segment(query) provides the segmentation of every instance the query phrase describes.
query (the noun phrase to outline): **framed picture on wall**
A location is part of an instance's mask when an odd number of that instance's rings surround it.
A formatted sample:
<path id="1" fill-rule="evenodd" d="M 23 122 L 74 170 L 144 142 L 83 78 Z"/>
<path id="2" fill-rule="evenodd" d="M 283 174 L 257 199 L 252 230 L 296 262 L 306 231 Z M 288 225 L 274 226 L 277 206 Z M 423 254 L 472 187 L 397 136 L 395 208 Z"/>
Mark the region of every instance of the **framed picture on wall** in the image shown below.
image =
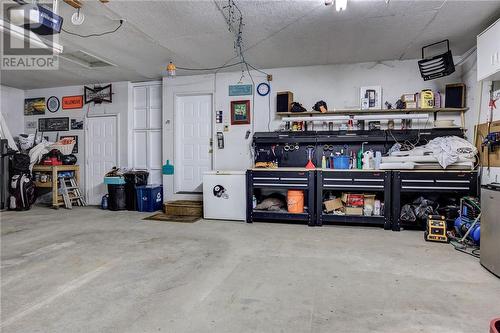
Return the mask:
<path id="1" fill-rule="evenodd" d="M 231 101 L 231 125 L 243 125 L 250 124 L 251 121 L 250 116 L 250 100 L 242 100 L 238 101 Z"/>
<path id="2" fill-rule="evenodd" d="M 45 99 L 44 97 L 41 97 L 37 98 L 31 98 L 25 99 L 24 106 L 24 114 L 25 116 L 38 115 L 44 115 L 45 113 L 46 108 Z"/>
<path id="3" fill-rule="evenodd" d="M 72 154 L 74 154 L 78 153 L 78 136 L 76 135 L 62 135 L 64 136 L 60 136 L 60 140 L 61 139 L 67 138 L 74 139 L 75 143 L 74 148 L 73 146 Z"/>

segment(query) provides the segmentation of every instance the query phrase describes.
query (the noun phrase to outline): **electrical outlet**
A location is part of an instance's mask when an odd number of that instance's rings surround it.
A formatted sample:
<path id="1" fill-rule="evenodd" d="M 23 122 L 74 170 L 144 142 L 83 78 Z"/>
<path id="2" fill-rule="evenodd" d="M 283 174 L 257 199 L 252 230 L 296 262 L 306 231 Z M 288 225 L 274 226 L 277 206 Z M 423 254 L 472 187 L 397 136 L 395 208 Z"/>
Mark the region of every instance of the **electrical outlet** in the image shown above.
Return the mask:
<path id="1" fill-rule="evenodd" d="M 228 132 L 229 130 L 229 126 L 230 125 L 226 124 L 224 126 L 224 132 Z"/>

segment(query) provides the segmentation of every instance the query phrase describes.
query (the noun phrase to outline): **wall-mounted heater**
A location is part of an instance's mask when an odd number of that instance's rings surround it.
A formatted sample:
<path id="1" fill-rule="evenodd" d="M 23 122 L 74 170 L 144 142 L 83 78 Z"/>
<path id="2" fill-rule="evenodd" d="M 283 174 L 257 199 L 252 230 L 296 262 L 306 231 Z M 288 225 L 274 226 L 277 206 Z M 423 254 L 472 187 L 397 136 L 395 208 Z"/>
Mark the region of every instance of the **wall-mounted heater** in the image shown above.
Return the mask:
<path id="1" fill-rule="evenodd" d="M 420 71 L 421 75 L 424 80 L 425 81 L 447 76 L 455 72 L 455 67 L 452 54 L 449 45 L 449 40 L 447 39 L 445 40 L 422 47 L 422 60 L 418 60 L 418 64 Z M 438 45 L 446 42 L 447 47 L 447 51 L 444 53 L 429 57 L 425 57 L 425 49 Z"/>

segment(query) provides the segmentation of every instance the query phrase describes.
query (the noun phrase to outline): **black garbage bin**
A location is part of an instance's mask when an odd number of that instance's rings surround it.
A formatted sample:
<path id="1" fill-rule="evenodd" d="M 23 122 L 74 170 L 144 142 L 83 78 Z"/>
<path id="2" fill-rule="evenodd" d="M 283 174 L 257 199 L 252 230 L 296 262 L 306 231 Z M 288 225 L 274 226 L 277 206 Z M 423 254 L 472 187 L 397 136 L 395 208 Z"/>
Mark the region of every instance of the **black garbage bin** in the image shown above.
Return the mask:
<path id="1" fill-rule="evenodd" d="M 124 174 L 125 181 L 125 185 L 126 205 L 127 210 L 131 210 L 133 211 L 137 210 L 136 187 L 139 186 L 147 185 L 148 182 L 149 172 L 144 170 L 138 170 L 134 171 L 129 171 Z"/>
<path id="2" fill-rule="evenodd" d="M 125 185 L 109 184 L 108 185 L 108 195 L 109 193 L 108 206 L 109 210 L 115 211 L 122 210 L 126 210 L 127 207 L 126 202 L 126 196 Z"/>

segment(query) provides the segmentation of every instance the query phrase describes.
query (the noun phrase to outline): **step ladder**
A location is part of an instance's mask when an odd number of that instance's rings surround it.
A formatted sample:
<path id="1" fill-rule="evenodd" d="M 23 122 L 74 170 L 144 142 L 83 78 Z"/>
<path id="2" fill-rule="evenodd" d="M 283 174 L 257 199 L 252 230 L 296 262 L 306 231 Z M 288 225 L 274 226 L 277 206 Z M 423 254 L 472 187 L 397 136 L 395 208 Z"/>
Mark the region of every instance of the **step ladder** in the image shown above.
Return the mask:
<path id="1" fill-rule="evenodd" d="M 59 183 L 60 193 L 62 196 L 64 204 L 67 209 L 72 209 L 73 205 L 80 206 L 86 206 L 86 203 L 78 184 L 74 177 L 59 177 Z"/>

